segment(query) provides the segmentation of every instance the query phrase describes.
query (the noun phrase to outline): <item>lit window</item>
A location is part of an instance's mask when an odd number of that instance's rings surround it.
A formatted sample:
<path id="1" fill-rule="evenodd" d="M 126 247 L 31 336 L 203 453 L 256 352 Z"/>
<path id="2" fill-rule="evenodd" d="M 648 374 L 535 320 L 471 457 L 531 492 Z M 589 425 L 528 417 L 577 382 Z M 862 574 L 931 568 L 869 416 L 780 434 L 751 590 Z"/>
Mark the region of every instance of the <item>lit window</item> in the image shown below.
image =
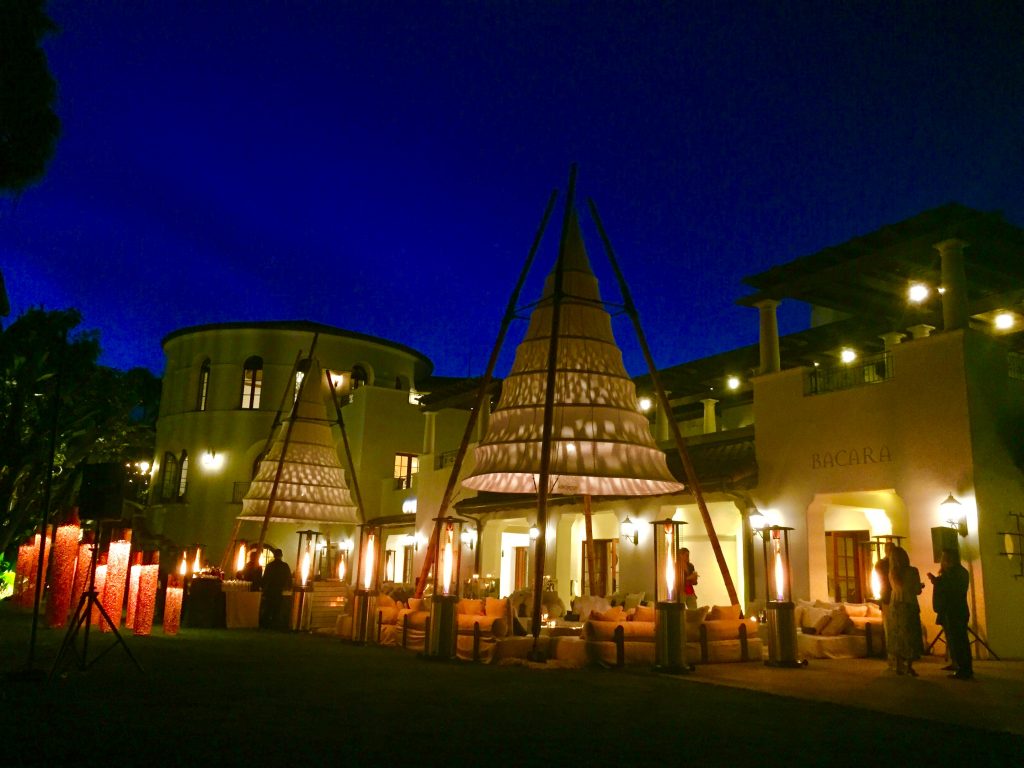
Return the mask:
<path id="1" fill-rule="evenodd" d="M 210 360 L 207 358 L 202 364 L 200 369 L 199 376 L 196 405 L 196 410 L 201 411 L 206 411 L 208 390 L 210 375 Z"/>
<path id="2" fill-rule="evenodd" d="M 262 385 L 263 361 L 261 357 L 253 356 L 245 361 L 244 365 L 242 389 L 241 408 L 246 409 L 259 409 Z"/>
<path id="3" fill-rule="evenodd" d="M 395 489 L 410 489 L 413 476 L 418 473 L 418 456 L 410 454 L 395 453 L 394 473 Z"/>
<path id="4" fill-rule="evenodd" d="M 183 451 L 181 456 L 177 494 L 178 499 L 184 498 L 187 489 L 188 469 L 188 456 L 186 451 Z"/>

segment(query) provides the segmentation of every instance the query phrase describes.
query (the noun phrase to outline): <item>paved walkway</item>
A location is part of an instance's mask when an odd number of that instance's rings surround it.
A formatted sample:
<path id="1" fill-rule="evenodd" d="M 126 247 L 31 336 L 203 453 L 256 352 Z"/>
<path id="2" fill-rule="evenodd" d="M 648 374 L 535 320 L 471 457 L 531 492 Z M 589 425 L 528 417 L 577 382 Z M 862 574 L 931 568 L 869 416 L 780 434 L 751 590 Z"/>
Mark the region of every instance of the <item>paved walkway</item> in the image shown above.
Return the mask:
<path id="1" fill-rule="evenodd" d="M 942 657 L 927 657 L 914 665 L 920 677 L 898 676 L 888 671 L 884 661 L 874 659 L 812 660 L 807 667 L 792 669 L 766 667 L 759 663 L 702 665 L 686 679 L 696 682 L 744 688 L 797 698 L 825 701 L 907 716 L 918 716 L 925 719 L 1024 735 L 1024 661 L 974 661 L 975 681 L 949 680 Z"/>

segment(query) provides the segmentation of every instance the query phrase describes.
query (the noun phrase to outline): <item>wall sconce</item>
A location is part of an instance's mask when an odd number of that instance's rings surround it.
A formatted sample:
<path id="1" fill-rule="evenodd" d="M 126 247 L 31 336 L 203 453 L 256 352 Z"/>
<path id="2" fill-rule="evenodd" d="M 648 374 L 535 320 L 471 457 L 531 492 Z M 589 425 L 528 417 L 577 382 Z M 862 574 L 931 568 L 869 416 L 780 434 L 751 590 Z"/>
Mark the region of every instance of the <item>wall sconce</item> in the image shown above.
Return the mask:
<path id="1" fill-rule="evenodd" d="M 417 512 L 417 502 L 416 498 L 407 498 L 402 502 L 401 509 L 402 513 L 415 515 Z"/>
<path id="2" fill-rule="evenodd" d="M 748 516 L 748 521 L 753 532 L 763 538 L 763 529 L 768 525 L 768 521 L 765 515 L 755 508 L 752 510 Z"/>
<path id="3" fill-rule="evenodd" d="M 474 528 L 465 528 L 461 534 L 461 541 L 470 551 L 474 550 L 479 534 L 478 529 Z"/>
<path id="4" fill-rule="evenodd" d="M 207 450 L 201 455 L 200 460 L 201 465 L 206 471 L 213 472 L 218 471 L 223 467 L 224 461 L 224 454 L 211 450 Z"/>
<path id="5" fill-rule="evenodd" d="M 646 413 L 650 411 L 653 405 L 651 398 L 646 396 L 641 396 L 638 401 L 638 405 L 641 412 Z"/>
<path id="6" fill-rule="evenodd" d="M 410 533 L 403 536 L 402 541 L 403 545 L 407 547 L 412 546 L 414 549 L 414 551 L 418 551 L 419 540 L 418 536 L 414 533 Z"/>
<path id="7" fill-rule="evenodd" d="M 620 535 L 624 538 L 631 541 L 634 546 L 638 546 L 638 530 L 634 522 L 627 516 L 620 524 Z"/>
<path id="8" fill-rule="evenodd" d="M 949 527 L 955 529 L 961 537 L 966 537 L 968 533 L 966 517 L 961 504 L 950 492 L 946 499 L 940 505 L 940 509 L 943 517 Z"/>
<path id="9" fill-rule="evenodd" d="M 534 524 L 529 527 L 529 536 L 531 541 L 535 541 L 539 538 L 540 534 L 540 529 Z"/>

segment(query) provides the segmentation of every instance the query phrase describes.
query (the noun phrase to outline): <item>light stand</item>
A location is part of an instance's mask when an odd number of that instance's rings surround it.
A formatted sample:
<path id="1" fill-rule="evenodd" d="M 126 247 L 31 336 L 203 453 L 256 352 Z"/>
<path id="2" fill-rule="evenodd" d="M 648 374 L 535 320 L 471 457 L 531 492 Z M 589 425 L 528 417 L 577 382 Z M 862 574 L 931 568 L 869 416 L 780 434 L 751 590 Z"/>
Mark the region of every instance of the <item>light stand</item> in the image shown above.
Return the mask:
<path id="1" fill-rule="evenodd" d="M 95 586 L 95 576 L 98 559 L 99 550 L 104 539 L 103 532 L 105 527 L 109 533 L 116 521 L 97 522 L 96 540 L 92 546 L 88 584 L 80 599 L 49 675 L 50 680 L 59 672 L 69 656 L 73 656 L 77 661 L 78 670 L 84 671 L 94 665 L 115 647 L 120 645 L 128 657 L 140 672 L 144 672 L 143 668 L 131 652 L 116 626 L 103 606 Z M 94 606 L 98 610 L 102 620 L 107 623 L 114 635 L 115 641 L 90 661 L 89 657 L 90 621 Z M 77 644 L 78 635 L 83 626 L 81 652 Z"/>

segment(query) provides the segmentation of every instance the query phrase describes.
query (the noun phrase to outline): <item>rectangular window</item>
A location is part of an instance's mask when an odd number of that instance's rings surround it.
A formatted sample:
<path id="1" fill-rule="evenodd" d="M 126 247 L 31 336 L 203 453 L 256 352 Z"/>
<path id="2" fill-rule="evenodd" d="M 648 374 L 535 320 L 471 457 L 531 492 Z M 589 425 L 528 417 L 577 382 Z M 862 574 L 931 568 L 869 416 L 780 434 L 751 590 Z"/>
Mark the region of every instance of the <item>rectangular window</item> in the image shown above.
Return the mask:
<path id="1" fill-rule="evenodd" d="M 410 454 L 405 454 L 400 453 L 395 454 L 394 473 L 394 488 L 400 490 L 411 488 L 412 480 L 413 476 L 418 473 L 418 456 Z"/>
<path id="2" fill-rule="evenodd" d="M 866 582 L 869 559 L 864 556 L 866 552 L 864 544 L 870 541 L 870 533 L 866 531 L 826 531 L 826 558 L 828 591 L 836 602 L 862 602 L 863 592 L 862 587 Z"/>
<path id="3" fill-rule="evenodd" d="M 177 496 L 179 499 L 184 498 L 187 489 L 188 469 L 188 458 L 187 454 L 183 454 L 180 464 L 179 473 L 178 491 Z"/>
<path id="4" fill-rule="evenodd" d="M 262 369 L 246 369 L 243 382 L 241 407 L 244 409 L 259 409 L 260 403 L 262 384 Z"/>
<path id="5" fill-rule="evenodd" d="M 209 361 L 202 365 L 200 372 L 200 377 L 197 395 L 197 411 L 206 411 L 210 371 Z"/>

